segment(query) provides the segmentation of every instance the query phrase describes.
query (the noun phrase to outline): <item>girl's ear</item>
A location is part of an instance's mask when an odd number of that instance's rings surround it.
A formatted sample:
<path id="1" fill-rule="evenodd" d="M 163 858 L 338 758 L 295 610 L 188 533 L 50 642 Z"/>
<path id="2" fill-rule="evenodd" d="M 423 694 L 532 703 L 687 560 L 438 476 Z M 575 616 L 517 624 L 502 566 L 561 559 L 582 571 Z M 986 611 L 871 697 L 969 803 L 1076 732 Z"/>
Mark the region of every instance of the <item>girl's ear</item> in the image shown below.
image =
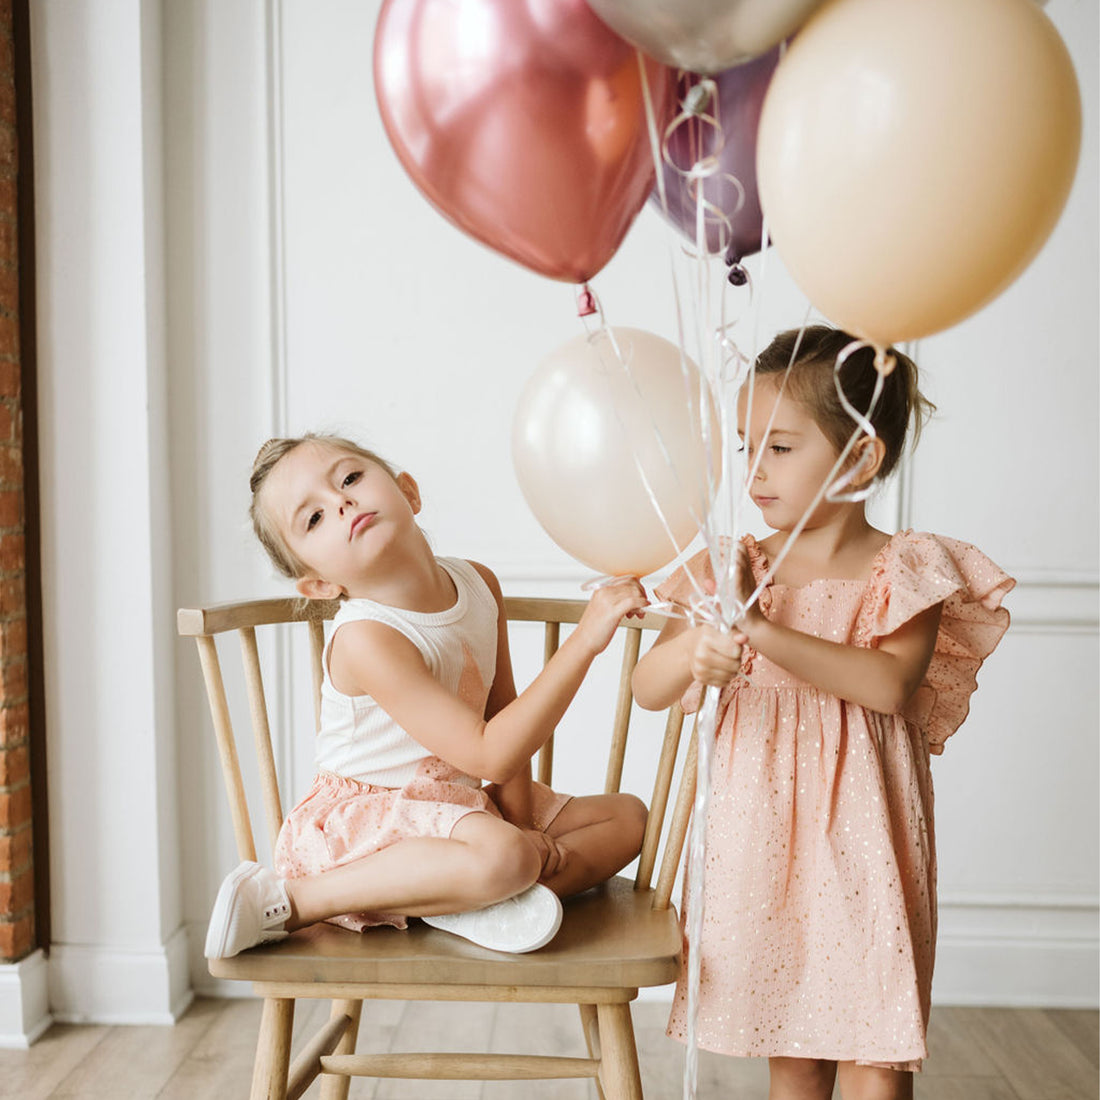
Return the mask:
<path id="1" fill-rule="evenodd" d="M 296 588 L 299 594 L 309 599 L 331 600 L 346 594 L 342 586 L 324 580 L 318 577 L 303 577 L 296 582 Z"/>
<path id="2" fill-rule="evenodd" d="M 421 509 L 421 499 L 418 486 L 414 478 L 406 472 L 402 472 L 397 475 L 396 480 L 398 486 L 410 504 L 413 514 L 418 514 Z"/>
<path id="3" fill-rule="evenodd" d="M 865 437 L 856 445 L 853 462 L 859 467 L 854 481 L 854 485 L 862 485 L 870 483 L 877 475 L 885 457 L 885 445 L 881 438 L 876 437 L 872 438 Z"/>

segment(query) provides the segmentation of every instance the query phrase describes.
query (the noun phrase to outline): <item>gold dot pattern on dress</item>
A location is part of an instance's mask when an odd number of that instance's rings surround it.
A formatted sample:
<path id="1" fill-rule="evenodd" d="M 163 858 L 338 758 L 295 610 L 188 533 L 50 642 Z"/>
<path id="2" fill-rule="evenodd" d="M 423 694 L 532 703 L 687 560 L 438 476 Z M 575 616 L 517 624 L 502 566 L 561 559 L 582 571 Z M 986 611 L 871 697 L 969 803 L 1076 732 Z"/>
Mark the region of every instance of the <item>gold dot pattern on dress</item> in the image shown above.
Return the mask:
<path id="1" fill-rule="evenodd" d="M 869 581 L 822 579 L 800 587 L 773 585 L 761 592 L 761 611 L 772 621 L 833 641 L 871 648 L 923 609 L 944 603 L 937 648 L 924 683 L 901 715 L 884 715 L 842 700 L 795 677 L 746 646 L 742 678 L 725 688 L 721 697 L 706 836 L 705 909 L 701 944 L 685 943 L 685 952 L 702 951 L 697 1036 L 701 1048 L 731 1055 L 809 1057 L 917 1069 L 924 1056 L 936 934 L 936 868 L 929 752 L 938 752 L 965 717 L 977 670 L 1008 626 L 1008 612 L 999 605 L 1014 582 L 975 548 L 954 540 L 908 531 L 894 536 L 876 558 Z M 704 551 L 657 589 L 657 596 L 687 605 L 694 589 L 687 573 L 710 580 L 709 554 Z M 687 988 L 680 980 L 668 1032 L 682 1041 L 686 1034 Z M 751 535 L 744 539 L 758 581 L 768 565 Z M 685 710 L 697 710 L 701 691 L 693 684 L 683 698 Z"/>

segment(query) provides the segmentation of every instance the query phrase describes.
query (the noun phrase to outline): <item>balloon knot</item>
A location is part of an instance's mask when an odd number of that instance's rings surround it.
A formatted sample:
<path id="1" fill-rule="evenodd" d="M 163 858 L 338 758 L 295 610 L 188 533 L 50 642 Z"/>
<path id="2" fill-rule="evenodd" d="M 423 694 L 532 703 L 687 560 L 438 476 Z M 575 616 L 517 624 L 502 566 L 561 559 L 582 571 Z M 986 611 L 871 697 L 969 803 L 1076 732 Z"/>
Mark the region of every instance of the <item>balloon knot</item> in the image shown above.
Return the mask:
<path id="1" fill-rule="evenodd" d="M 710 80 L 703 80 L 690 88 L 684 97 L 682 107 L 685 114 L 696 116 L 704 114 L 709 106 L 716 84 Z"/>
<path id="2" fill-rule="evenodd" d="M 596 298 L 586 282 L 578 291 L 577 300 L 578 316 L 583 317 L 591 315 L 597 312 Z"/>
<path id="3" fill-rule="evenodd" d="M 733 286 L 738 287 L 744 286 L 748 280 L 748 275 L 744 267 L 738 263 L 734 263 L 730 265 L 727 275 L 728 282 Z"/>
<path id="4" fill-rule="evenodd" d="M 896 358 L 881 347 L 876 349 L 874 364 L 880 375 L 884 377 L 888 376 L 896 368 Z"/>

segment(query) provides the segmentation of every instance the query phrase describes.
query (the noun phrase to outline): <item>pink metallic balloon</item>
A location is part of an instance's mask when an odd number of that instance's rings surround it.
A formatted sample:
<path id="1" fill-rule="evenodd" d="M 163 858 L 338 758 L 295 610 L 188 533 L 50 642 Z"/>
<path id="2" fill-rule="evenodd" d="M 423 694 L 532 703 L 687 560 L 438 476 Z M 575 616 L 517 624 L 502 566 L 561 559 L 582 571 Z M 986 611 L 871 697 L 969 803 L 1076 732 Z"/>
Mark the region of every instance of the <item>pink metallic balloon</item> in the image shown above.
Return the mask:
<path id="1" fill-rule="evenodd" d="M 374 79 L 383 123 L 399 158 L 421 192 L 455 225 L 497 251 L 546 276 L 578 284 L 590 278 L 611 259 L 652 188 L 654 178 L 638 53 L 593 15 L 584 0 L 384 0 L 374 46 Z M 659 126 L 664 124 L 673 100 L 673 73 L 647 57 L 644 62 Z"/>

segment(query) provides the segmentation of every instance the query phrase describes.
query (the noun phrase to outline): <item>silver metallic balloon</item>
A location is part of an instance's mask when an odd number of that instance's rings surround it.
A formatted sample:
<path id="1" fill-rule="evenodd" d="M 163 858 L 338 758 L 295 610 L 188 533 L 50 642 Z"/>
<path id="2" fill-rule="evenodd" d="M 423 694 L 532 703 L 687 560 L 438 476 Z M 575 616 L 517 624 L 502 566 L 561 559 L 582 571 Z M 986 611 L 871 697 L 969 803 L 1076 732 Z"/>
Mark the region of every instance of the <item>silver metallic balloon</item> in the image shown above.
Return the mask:
<path id="1" fill-rule="evenodd" d="M 823 0 L 589 0 L 591 9 L 615 31 L 651 56 L 669 65 L 695 72 L 714 73 L 759 56 L 793 33 Z"/>

